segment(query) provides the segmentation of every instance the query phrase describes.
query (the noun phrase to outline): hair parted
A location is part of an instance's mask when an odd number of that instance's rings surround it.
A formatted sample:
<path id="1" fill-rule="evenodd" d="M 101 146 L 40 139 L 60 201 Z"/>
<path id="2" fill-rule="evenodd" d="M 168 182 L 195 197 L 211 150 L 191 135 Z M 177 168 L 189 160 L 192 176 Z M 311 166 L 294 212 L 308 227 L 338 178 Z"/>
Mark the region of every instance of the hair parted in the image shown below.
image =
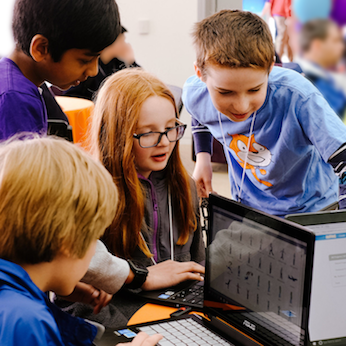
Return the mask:
<path id="1" fill-rule="evenodd" d="M 275 52 L 272 37 L 269 28 L 263 19 L 256 15 L 250 12 L 233 10 L 223 10 L 195 24 L 192 36 L 197 56 L 197 65 L 200 70 L 205 73 L 209 64 L 219 65 L 232 68 L 244 68 L 249 67 L 259 69 L 264 69 L 269 71 L 271 66 L 274 61 Z"/>
<path id="2" fill-rule="evenodd" d="M 91 135 L 93 151 L 112 175 L 119 192 L 119 205 L 113 223 L 106 231 L 103 239 L 112 252 L 119 256 L 130 258 L 137 246 L 149 257 L 151 255 L 140 235 L 141 228 L 144 217 L 144 195 L 141 183 L 137 175 L 133 151 L 133 134 L 135 133 L 142 105 L 147 99 L 153 96 L 164 97 L 171 102 L 178 116 L 173 95 L 165 84 L 149 73 L 142 70 L 133 68 L 120 71 L 108 78 L 99 91 L 96 101 L 92 123 Z M 194 212 L 188 174 L 182 164 L 179 153 L 179 142 L 177 142 L 167 165 L 167 180 L 170 186 L 172 193 L 173 208 L 180 211 L 180 233 L 178 244 L 186 244 L 191 232 L 195 230 L 197 226 L 196 216 Z"/>
<path id="3" fill-rule="evenodd" d="M 49 52 L 55 62 L 60 61 L 61 57 L 65 51 L 73 48 L 82 49 L 87 49 L 95 53 L 100 51 L 114 42 L 116 38 L 121 32 L 121 27 L 117 4 L 114 0 L 16 0 L 14 8 L 12 26 L 13 34 L 17 49 L 21 50 L 30 57 L 30 46 L 32 38 L 37 34 L 41 34 L 47 38 L 49 42 Z"/>
<path id="4" fill-rule="evenodd" d="M 305 23 L 302 28 L 300 32 L 299 39 L 300 48 L 302 52 L 307 52 L 310 48 L 313 41 L 317 39 L 323 41 L 328 37 L 330 27 L 338 25 L 330 19 L 315 19 Z"/>
<path id="5" fill-rule="evenodd" d="M 36 264 L 53 260 L 59 251 L 66 250 L 73 256 L 80 258 L 84 256 L 92 241 L 98 239 L 114 218 L 118 197 L 117 190 L 110 175 L 104 167 L 81 149 L 65 140 L 49 137 L 43 138 L 31 135 L 19 141 L 18 136 L 0 144 L 0 257 L 16 263 Z"/>

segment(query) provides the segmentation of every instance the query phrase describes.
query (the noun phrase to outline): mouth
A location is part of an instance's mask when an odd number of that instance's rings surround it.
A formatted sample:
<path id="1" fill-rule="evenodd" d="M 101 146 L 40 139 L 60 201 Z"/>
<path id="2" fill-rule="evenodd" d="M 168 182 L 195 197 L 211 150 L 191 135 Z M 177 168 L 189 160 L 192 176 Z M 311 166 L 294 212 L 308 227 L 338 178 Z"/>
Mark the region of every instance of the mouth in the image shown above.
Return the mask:
<path id="1" fill-rule="evenodd" d="M 59 85 L 61 86 L 55 85 L 53 86 L 57 87 L 59 90 L 64 91 L 65 91 L 71 88 L 72 87 L 78 86 L 81 82 L 80 80 L 76 80 L 73 82 L 71 82 L 65 85 Z"/>
<path id="2" fill-rule="evenodd" d="M 167 156 L 167 153 L 161 153 L 163 154 L 153 155 L 152 157 L 154 161 L 156 161 L 160 162 L 165 160 Z"/>
<path id="3" fill-rule="evenodd" d="M 233 117 L 240 120 L 246 118 L 246 116 L 249 114 L 247 113 L 241 114 L 237 114 L 231 113 Z"/>

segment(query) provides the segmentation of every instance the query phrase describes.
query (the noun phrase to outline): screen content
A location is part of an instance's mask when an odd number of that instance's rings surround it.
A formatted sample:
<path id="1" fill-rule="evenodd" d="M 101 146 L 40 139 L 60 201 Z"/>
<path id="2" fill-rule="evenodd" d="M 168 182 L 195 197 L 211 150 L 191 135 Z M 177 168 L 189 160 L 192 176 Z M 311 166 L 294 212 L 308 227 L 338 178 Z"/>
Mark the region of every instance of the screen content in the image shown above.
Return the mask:
<path id="1" fill-rule="evenodd" d="M 346 312 L 346 223 L 341 223 L 337 223 L 313 225 L 305 226 L 312 230 L 316 235 L 311 300 L 309 327 L 310 340 L 316 345 L 330 344 L 333 339 L 333 345 L 346 345 L 346 332 L 345 328 Z"/>
<path id="2" fill-rule="evenodd" d="M 214 295 L 225 302 L 246 308 L 246 312 L 239 314 L 250 323 L 249 328 L 261 330 L 267 329 L 285 339 L 290 344 L 299 345 L 302 332 L 301 328 L 303 309 L 303 294 L 306 260 L 306 243 L 256 222 L 239 216 L 214 206 L 211 240 L 213 239 L 209 247 L 210 288 Z M 243 319 L 242 324 L 247 326 Z"/>

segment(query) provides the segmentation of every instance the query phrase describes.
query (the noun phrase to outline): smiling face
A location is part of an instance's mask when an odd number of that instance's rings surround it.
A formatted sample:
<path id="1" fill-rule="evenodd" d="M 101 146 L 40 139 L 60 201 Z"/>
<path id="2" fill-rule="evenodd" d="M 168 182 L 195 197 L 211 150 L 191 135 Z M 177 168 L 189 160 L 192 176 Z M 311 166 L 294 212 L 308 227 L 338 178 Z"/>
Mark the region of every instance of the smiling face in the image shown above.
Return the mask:
<path id="1" fill-rule="evenodd" d="M 206 83 L 211 99 L 215 108 L 234 122 L 241 122 L 247 119 L 263 105 L 266 97 L 268 81 L 268 71 L 263 69 L 245 68 L 235 68 L 223 67 L 216 65 L 209 65 L 204 75 L 195 65 L 196 74 L 202 81 Z"/>
<path id="2" fill-rule="evenodd" d="M 87 79 L 89 77 L 95 76 L 98 72 L 98 61 L 99 53 L 93 53 L 86 49 L 68 49 L 62 56 L 61 60 L 55 63 L 49 54 L 45 64 L 45 80 L 46 80 L 59 88 L 63 90 L 67 90 L 72 86 L 76 86 Z"/>
<path id="3" fill-rule="evenodd" d="M 151 96 L 144 102 L 140 111 L 136 132 L 138 135 L 149 132 L 163 132 L 168 129 L 176 126 L 176 116 L 174 107 L 171 101 L 163 97 L 155 96 Z M 156 147 L 146 148 L 140 147 L 139 140 L 134 138 L 134 149 L 135 161 L 137 172 L 147 179 L 152 171 L 158 171 L 165 168 L 175 146 L 175 142 L 169 142 L 167 136 L 163 135 L 160 142 Z"/>

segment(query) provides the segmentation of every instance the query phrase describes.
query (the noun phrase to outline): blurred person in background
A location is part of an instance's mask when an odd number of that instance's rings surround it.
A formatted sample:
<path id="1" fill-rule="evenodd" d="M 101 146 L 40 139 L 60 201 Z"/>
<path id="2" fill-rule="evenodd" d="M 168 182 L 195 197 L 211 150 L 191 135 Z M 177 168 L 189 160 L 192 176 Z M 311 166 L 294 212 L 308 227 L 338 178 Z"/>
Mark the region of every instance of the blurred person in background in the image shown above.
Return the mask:
<path id="1" fill-rule="evenodd" d="M 140 67 L 135 61 L 134 52 L 131 45 L 126 40 L 125 32 L 128 32 L 123 26 L 121 31 L 114 43 L 104 49 L 101 54 L 99 60 L 99 68 L 98 73 L 95 77 L 90 77 L 85 81 L 80 83 L 78 86 L 71 88 L 63 94 L 69 96 L 85 98 L 91 100 L 93 99 L 95 94 L 100 87 L 104 79 L 116 72 L 125 68 L 132 67 Z"/>
<path id="2" fill-rule="evenodd" d="M 345 49 L 345 44 L 343 39 L 342 32 L 338 25 L 330 19 L 314 19 L 304 24 L 300 31 L 299 38 L 300 56 L 295 58 L 295 62 L 298 63 L 303 73 L 319 90 L 323 95 L 334 111 L 343 119 L 346 111 L 346 95 L 334 73 L 342 60 Z"/>
<path id="3" fill-rule="evenodd" d="M 289 61 L 293 61 L 293 55 L 289 40 L 289 36 L 287 28 L 287 21 L 291 16 L 291 0 L 267 0 L 262 13 L 262 17 L 266 17 L 268 12 L 274 18 L 276 30 L 275 45 L 275 50 L 281 59 L 281 61 L 285 53 Z"/>

